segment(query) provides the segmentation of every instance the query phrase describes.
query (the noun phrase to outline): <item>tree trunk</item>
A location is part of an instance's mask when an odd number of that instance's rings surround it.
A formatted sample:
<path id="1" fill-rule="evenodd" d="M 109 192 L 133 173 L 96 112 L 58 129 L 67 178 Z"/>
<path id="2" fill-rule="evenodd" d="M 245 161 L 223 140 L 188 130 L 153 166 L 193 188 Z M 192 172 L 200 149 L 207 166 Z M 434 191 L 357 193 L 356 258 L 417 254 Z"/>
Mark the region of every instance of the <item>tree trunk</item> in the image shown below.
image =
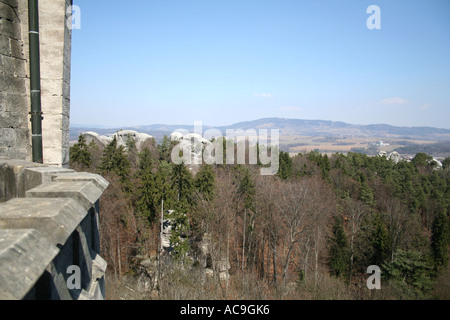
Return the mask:
<path id="1" fill-rule="evenodd" d="M 306 280 L 307 278 L 308 267 L 309 251 L 310 251 L 309 238 L 308 239 L 306 243 L 306 253 L 304 267 L 304 274 Z"/>
<path id="2" fill-rule="evenodd" d="M 227 230 L 227 256 L 226 254 L 227 258 L 226 264 L 227 263 L 228 265 L 229 259 L 229 236 L 228 227 Z M 229 284 L 229 276 L 227 276 L 226 285 L 226 296 L 228 296 Z"/>
<path id="3" fill-rule="evenodd" d="M 318 277 L 318 262 L 319 252 L 320 234 L 320 228 L 318 225 L 317 230 L 317 232 L 315 244 L 315 286 L 317 285 Z"/>
<path id="4" fill-rule="evenodd" d="M 277 283 L 277 252 L 276 243 L 273 247 L 272 251 L 273 275 L 273 283 Z"/>
<path id="5" fill-rule="evenodd" d="M 242 262 L 241 266 L 243 272 L 244 271 L 245 263 L 245 247 L 246 229 L 246 218 L 247 214 L 246 213 L 246 208 L 244 211 L 244 217 L 243 230 L 243 234 L 242 251 Z"/>
<path id="6" fill-rule="evenodd" d="M 283 283 L 286 284 L 286 279 L 290 262 L 290 258 L 294 245 L 294 243 L 290 243 L 288 250 L 288 251 L 284 265 L 283 276 Z"/>
<path id="7" fill-rule="evenodd" d="M 120 231 L 118 231 L 117 234 L 117 246 L 118 260 L 119 276 L 120 279 L 122 274 L 121 265 L 121 261 L 120 244 L 120 240 L 119 235 Z"/>

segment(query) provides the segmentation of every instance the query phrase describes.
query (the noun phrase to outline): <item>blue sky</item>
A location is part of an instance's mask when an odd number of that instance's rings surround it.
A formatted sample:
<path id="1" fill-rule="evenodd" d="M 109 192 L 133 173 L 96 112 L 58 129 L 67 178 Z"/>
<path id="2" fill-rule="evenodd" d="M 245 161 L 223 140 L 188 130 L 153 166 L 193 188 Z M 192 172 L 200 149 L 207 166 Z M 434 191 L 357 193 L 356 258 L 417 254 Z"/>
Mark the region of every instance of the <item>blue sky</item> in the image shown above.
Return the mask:
<path id="1" fill-rule="evenodd" d="M 450 129 L 450 1 L 446 0 L 307 0 L 133 0 L 127 1 L 107 0 L 73 0 L 81 10 L 81 29 L 72 30 L 71 123 L 114 127 L 160 123 L 169 124 L 191 124 L 200 120 L 206 125 L 218 126 L 267 117 L 332 120 L 360 124 L 384 123 L 403 126 L 431 126 Z M 381 11 L 381 30 L 369 30 L 365 22 L 372 15 L 365 12 L 370 5 L 378 5 Z"/>

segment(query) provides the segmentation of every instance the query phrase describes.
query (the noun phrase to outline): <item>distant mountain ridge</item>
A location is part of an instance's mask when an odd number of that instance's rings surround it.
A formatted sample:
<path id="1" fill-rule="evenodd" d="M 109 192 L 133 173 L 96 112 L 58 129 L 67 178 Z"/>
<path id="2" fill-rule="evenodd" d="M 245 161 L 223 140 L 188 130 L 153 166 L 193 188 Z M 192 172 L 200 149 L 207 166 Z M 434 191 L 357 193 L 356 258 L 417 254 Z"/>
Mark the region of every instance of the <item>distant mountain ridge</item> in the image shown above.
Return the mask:
<path id="1" fill-rule="evenodd" d="M 321 136 L 344 137 L 382 137 L 446 141 L 450 141 L 450 129 L 445 129 L 430 127 L 403 127 L 384 124 L 358 125 L 338 121 L 318 120 L 292 119 L 284 118 L 263 118 L 257 120 L 240 122 L 227 126 L 211 126 L 203 125 L 203 131 L 212 128 L 219 129 L 225 134 L 226 129 L 280 129 L 280 135 L 289 136 Z M 83 128 L 82 125 L 71 126 L 71 140 L 75 140 L 79 133 L 87 131 L 94 131 L 100 134 L 112 134 L 119 130 L 133 130 L 149 134 L 153 136 L 158 140 L 166 134 L 169 134 L 178 129 L 193 131 L 194 125 L 177 125 L 153 124 L 151 125 L 130 126 L 118 128 L 93 128 L 87 126 Z"/>

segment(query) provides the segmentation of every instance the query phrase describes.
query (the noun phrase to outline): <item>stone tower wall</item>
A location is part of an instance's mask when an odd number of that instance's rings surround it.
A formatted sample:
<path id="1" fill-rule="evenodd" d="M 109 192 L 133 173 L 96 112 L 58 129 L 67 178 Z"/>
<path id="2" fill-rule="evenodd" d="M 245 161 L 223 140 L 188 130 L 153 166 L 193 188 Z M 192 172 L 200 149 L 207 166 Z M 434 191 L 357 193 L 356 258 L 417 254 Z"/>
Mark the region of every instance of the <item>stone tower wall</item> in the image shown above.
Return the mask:
<path id="1" fill-rule="evenodd" d="M 67 167 L 69 162 L 70 93 L 71 39 L 71 29 L 67 21 L 71 18 L 67 11 L 72 4 L 72 0 L 39 0 L 39 15 L 41 78 L 41 95 L 43 118 L 42 124 L 43 130 L 43 150 L 44 164 L 52 166 Z M 0 155 L 16 159 L 31 160 L 31 126 L 29 113 L 30 109 L 29 78 L 28 14 L 28 0 L 0 0 L 0 55 L 1 59 L 0 72 L 0 137 Z"/>

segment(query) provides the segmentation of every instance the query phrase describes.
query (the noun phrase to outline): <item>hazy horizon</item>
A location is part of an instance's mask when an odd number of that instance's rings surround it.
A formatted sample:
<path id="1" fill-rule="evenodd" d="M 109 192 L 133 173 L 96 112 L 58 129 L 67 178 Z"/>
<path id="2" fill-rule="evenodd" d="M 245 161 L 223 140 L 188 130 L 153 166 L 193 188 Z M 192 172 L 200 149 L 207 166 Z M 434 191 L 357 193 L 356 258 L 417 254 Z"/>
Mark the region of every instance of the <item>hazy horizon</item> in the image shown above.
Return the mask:
<path id="1" fill-rule="evenodd" d="M 218 125 L 211 125 L 207 123 L 201 123 L 205 127 L 224 127 L 234 125 L 239 123 L 250 122 L 269 119 L 290 120 L 320 121 L 331 122 L 338 122 L 345 123 L 351 125 L 361 126 L 376 125 L 386 125 L 396 127 L 401 127 L 410 128 L 415 127 L 432 128 L 439 129 L 450 130 L 449 128 L 444 128 L 428 126 L 398 126 L 387 123 L 369 123 L 365 124 L 357 123 L 352 123 L 344 121 L 338 121 L 322 119 L 304 119 L 296 118 L 274 117 L 269 117 L 265 118 L 261 118 L 250 120 L 237 121 L 237 122 Z M 81 128 L 87 128 L 110 129 L 116 129 L 120 127 L 131 127 L 129 128 L 157 125 L 180 126 L 194 126 L 194 123 L 149 123 L 145 124 L 125 125 L 112 126 L 100 124 L 94 124 L 72 123 L 71 121 L 70 125 L 74 127 Z"/>

